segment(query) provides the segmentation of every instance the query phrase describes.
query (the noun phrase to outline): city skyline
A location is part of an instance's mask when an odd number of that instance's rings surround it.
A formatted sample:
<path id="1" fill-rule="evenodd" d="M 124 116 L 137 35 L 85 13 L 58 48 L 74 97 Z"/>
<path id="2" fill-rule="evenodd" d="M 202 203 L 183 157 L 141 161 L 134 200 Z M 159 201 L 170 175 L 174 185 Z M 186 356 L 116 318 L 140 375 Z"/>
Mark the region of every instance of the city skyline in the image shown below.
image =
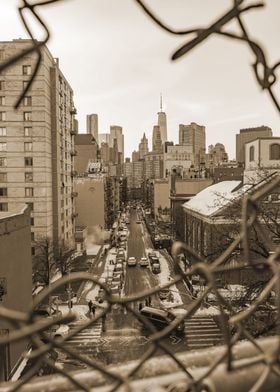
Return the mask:
<path id="1" fill-rule="evenodd" d="M 153 24 L 135 3 L 127 0 L 117 4 L 110 0 L 100 1 L 89 1 L 85 0 L 82 9 L 76 1 L 63 2 L 40 9 L 40 14 L 48 24 L 53 35 L 50 41 L 47 45 L 54 57 L 59 57 L 60 63 L 67 78 L 73 86 L 75 103 L 78 111 L 77 117 L 80 125 L 80 132 L 86 132 L 86 114 L 97 113 L 99 117 L 99 133 L 108 133 L 111 124 L 122 126 L 125 139 L 125 156 L 129 156 L 136 147 L 145 131 L 151 145 L 152 127 L 157 124 L 157 113 L 160 107 L 160 93 L 163 94 L 164 108 L 167 118 L 168 139 L 177 143 L 179 124 L 187 124 L 194 122 L 206 126 L 206 146 L 219 142 L 224 144 L 231 159 L 235 157 L 235 135 L 242 128 L 266 125 L 271 127 L 275 136 L 279 135 L 279 116 L 266 93 L 262 93 L 255 80 L 251 65 L 253 59 L 246 45 L 230 41 L 216 36 L 206 41 L 192 53 L 171 64 L 170 57 L 178 47 L 189 39 L 170 36 Z M 148 3 L 167 24 L 177 27 L 190 27 L 190 23 L 184 21 L 188 10 L 193 26 L 207 25 L 231 6 L 223 1 L 205 1 L 203 14 L 198 2 L 191 1 L 187 4 L 178 0 L 172 3 L 155 1 Z M 258 40 L 267 50 L 268 57 L 273 63 L 278 60 L 276 39 L 279 29 L 277 22 L 280 6 L 275 2 L 260 10 L 253 10 L 244 17 L 253 38 Z M 0 20 L 2 28 L 2 41 L 26 36 L 16 14 L 17 0 L 4 0 Z M 72 51 L 64 44 L 70 39 L 72 43 Z M 76 26 L 74 35 L 69 31 L 70 26 Z"/>

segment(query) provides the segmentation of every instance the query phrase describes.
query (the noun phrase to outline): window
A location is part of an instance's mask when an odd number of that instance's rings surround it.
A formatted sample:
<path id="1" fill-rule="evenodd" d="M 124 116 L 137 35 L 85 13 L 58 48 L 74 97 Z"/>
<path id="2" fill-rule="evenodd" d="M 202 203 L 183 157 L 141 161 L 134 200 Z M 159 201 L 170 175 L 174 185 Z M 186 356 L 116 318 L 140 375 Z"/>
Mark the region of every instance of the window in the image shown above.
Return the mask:
<path id="1" fill-rule="evenodd" d="M 5 142 L 0 142 L 0 151 L 7 151 L 7 143 Z"/>
<path id="2" fill-rule="evenodd" d="M 34 256 L 35 256 L 36 251 L 35 253 L 35 247 L 32 246 L 31 249 L 31 255 Z"/>
<path id="3" fill-rule="evenodd" d="M 4 81 L 0 81 L 0 91 L 3 91 L 5 89 L 5 85 Z"/>
<path id="4" fill-rule="evenodd" d="M 23 100 L 23 105 L 26 106 L 31 106 L 32 104 L 32 100 L 31 96 L 25 96 Z"/>
<path id="5" fill-rule="evenodd" d="M 250 162 L 254 161 L 254 146 L 250 146 L 249 153 L 249 160 Z"/>
<path id="6" fill-rule="evenodd" d="M 33 173 L 31 172 L 26 172 L 25 175 L 25 182 L 32 182 L 33 180 Z"/>
<path id="7" fill-rule="evenodd" d="M 25 190 L 25 196 L 28 197 L 33 197 L 33 188 L 31 187 L 26 187 Z"/>
<path id="8" fill-rule="evenodd" d="M 8 211 L 8 203 L 0 203 L 0 211 Z"/>
<path id="9" fill-rule="evenodd" d="M 26 88 L 29 82 L 27 81 L 23 81 L 23 90 Z"/>
<path id="10" fill-rule="evenodd" d="M 3 105 L 1 106 L 5 105 L 5 96 L 0 96 L 0 105 Z"/>
<path id="11" fill-rule="evenodd" d="M 35 240 L 35 236 L 34 232 L 31 232 L 31 240 L 34 241 Z"/>
<path id="12" fill-rule="evenodd" d="M 23 75 L 31 75 L 31 65 L 23 65 L 22 68 Z"/>
<path id="13" fill-rule="evenodd" d="M 7 159 L 4 157 L 0 157 L 0 167 L 4 167 L 7 166 Z"/>
<path id="14" fill-rule="evenodd" d="M 32 151 L 32 142 L 25 142 L 24 145 L 24 151 Z"/>
<path id="15" fill-rule="evenodd" d="M 24 136 L 32 136 L 32 127 L 24 127 Z"/>
<path id="16" fill-rule="evenodd" d="M 33 158 L 31 157 L 26 157 L 24 158 L 25 164 L 25 166 L 33 166 Z"/>
<path id="17" fill-rule="evenodd" d="M 1 173 L 0 171 L 0 182 L 7 182 L 7 173 Z"/>
<path id="18" fill-rule="evenodd" d="M 31 112 L 24 112 L 23 115 L 24 121 L 31 121 Z"/>
<path id="19" fill-rule="evenodd" d="M 4 188 L 0 188 L 0 196 L 3 197 L 7 196 L 7 188 L 5 187 L 6 188 L 2 187 Z"/>
<path id="20" fill-rule="evenodd" d="M 0 136 L 7 136 L 7 132 L 6 127 L 0 127 Z"/>
<path id="21" fill-rule="evenodd" d="M 280 158 L 280 144 L 275 143 L 270 145 L 270 160 L 279 160 Z"/>
<path id="22" fill-rule="evenodd" d="M 34 217 L 32 217 L 31 216 L 30 221 L 31 226 L 34 226 Z"/>
<path id="23" fill-rule="evenodd" d="M 0 112 L 0 121 L 5 121 L 6 119 L 6 112 Z"/>

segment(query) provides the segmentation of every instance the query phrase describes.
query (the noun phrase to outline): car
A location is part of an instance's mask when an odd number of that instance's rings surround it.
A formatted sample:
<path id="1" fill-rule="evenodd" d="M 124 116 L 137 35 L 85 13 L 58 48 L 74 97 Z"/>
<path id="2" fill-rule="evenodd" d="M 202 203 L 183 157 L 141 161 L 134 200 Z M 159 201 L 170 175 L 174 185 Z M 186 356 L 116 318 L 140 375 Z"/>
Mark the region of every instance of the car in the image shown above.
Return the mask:
<path id="1" fill-rule="evenodd" d="M 117 263 L 114 268 L 114 272 L 122 272 L 123 271 L 123 267 L 122 263 Z"/>
<path id="2" fill-rule="evenodd" d="M 148 256 L 149 258 L 153 257 L 157 257 L 157 256 L 156 252 L 152 251 L 153 252 L 149 252 Z"/>
<path id="3" fill-rule="evenodd" d="M 121 287 L 122 283 L 122 279 L 120 275 L 119 276 L 115 276 L 112 281 L 112 286 L 116 286 L 116 285 Z"/>
<path id="4" fill-rule="evenodd" d="M 146 257 L 142 257 L 140 260 L 140 266 L 143 267 L 147 267 L 149 265 L 148 260 Z"/>
<path id="5" fill-rule="evenodd" d="M 137 219 L 139 220 L 136 220 L 137 225 L 138 224 L 141 224 L 141 220 Z"/>
<path id="6" fill-rule="evenodd" d="M 160 264 L 158 263 L 153 263 L 151 267 L 153 273 L 156 274 L 160 273 L 161 271 Z"/>
<path id="7" fill-rule="evenodd" d="M 134 257 L 129 257 L 127 263 L 128 266 L 135 266 L 137 265 L 136 258 Z"/>
<path id="8" fill-rule="evenodd" d="M 120 287 L 116 285 L 117 286 L 112 286 L 110 289 L 110 291 L 112 296 L 120 296 Z"/>
<path id="9" fill-rule="evenodd" d="M 175 314 L 170 311 L 168 311 L 152 307 L 145 306 L 140 310 L 140 314 L 146 318 L 149 321 L 156 327 L 156 329 L 160 330 L 171 324 L 178 316 L 175 315 Z M 175 328 L 175 333 L 181 334 L 184 333 L 184 321 L 181 321 Z"/>
<path id="10" fill-rule="evenodd" d="M 69 327 L 68 325 L 58 324 L 53 324 L 46 332 L 47 335 L 52 338 L 58 338 L 65 337 L 68 335 L 69 331 Z"/>
<path id="11" fill-rule="evenodd" d="M 159 264 L 159 260 L 158 257 L 154 256 L 152 256 L 151 255 L 150 260 L 151 265 L 155 264 Z"/>
<path id="12" fill-rule="evenodd" d="M 121 257 L 121 256 L 125 257 L 125 252 L 123 248 L 121 248 L 118 250 L 117 257 Z"/>
<path id="13" fill-rule="evenodd" d="M 162 300 L 167 300 L 169 298 L 170 294 L 170 290 L 167 288 L 163 289 L 162 288 L 159 292 L 159 298 Z"/>

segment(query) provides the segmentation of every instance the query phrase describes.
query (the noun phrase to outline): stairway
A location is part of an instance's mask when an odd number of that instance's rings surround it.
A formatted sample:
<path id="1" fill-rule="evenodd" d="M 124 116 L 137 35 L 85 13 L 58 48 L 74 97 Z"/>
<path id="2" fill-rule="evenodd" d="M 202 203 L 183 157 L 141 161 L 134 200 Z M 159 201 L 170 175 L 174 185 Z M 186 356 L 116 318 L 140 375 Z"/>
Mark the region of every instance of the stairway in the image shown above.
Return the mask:
<path id="1" fill-rule="evenodd" d="M 80 354 L 89 356 L 95 353 L 97 344 L 100 341 L 102 332 L 102 321 L 98 320 L 97 322 L 90 327 L 84 329 L 80 332 L 65 342 L 65 346 L 75 350 Z M 79 322 L 69 323 L 70 333 L 85 322 L 77 321 Z"/>
<path id="2" fill-rule="evenodd" d="M 220 329 L 214 320 L 212 316 L 194 316 L 189 319 L 185 321 L 185 336 L 187 341 L 187 345 L 188 349 L 193 350 L 201 348 L 205 348 L 215 346 L 223 343 L 223 336 Z"/>

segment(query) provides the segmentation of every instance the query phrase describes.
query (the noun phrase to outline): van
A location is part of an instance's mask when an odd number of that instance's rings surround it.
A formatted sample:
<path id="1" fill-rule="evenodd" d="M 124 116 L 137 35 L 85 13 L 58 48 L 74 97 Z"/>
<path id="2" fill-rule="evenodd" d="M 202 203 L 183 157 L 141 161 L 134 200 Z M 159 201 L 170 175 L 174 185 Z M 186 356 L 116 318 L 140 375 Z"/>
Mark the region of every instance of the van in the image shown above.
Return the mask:
<path id="1" fill-rule="evenodd" d="M 145 306 L 140 310 L 140 314 L 153 324 L 156 328 L 160 330 L 171 324 L 176 318 L 174 314 L 169 311 L 164 310 Z M 184 332 L 184 321 L 180 322 L 175 328 L 173 331 L 174 331 L 179 334 L 185 333 Z"/>

